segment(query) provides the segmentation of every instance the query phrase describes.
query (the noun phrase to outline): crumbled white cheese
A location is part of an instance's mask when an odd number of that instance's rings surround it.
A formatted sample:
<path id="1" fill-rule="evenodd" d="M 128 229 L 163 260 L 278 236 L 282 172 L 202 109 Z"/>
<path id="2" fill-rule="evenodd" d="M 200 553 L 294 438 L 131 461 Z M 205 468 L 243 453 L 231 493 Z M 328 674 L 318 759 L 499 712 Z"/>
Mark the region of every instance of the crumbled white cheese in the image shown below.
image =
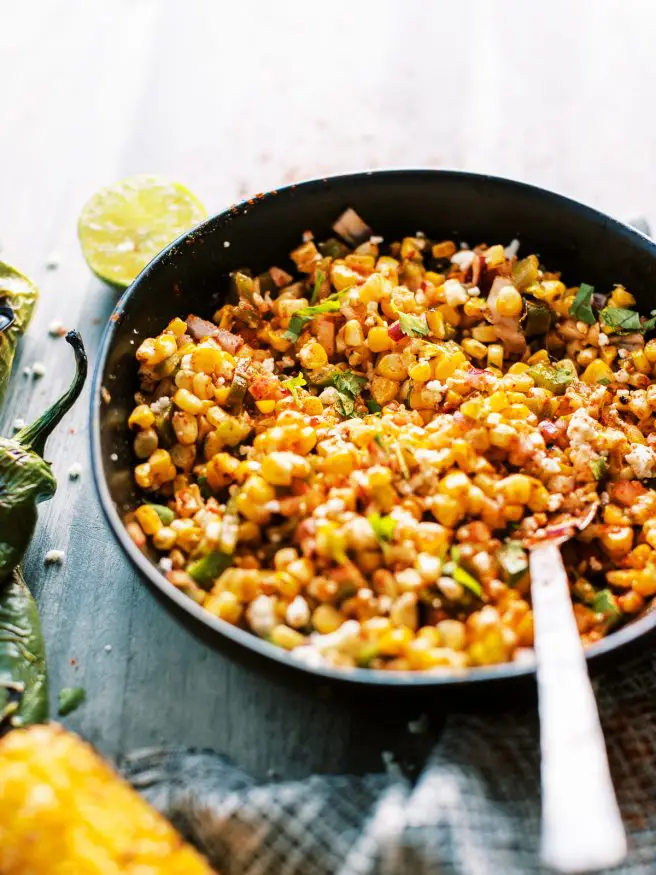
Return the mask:
<path id="1" fill-rule="evenodd" d="M 511 259 L 517 255 L 520 247 L 520 243 L 518 239 L 514 238 L 508 246 L 504 250 L 504 254 L 507 259 Z"/>
<path id="2" fill-rule="evenodd" d="M 181 365 L 180 365 L 183 370 L 192 370 L 192 358 L 191 353 L 183 355 L 181 361 Z"/>
<path id="3" fill-rule="evenodd" d="M 480 290 L 478 286 L 472 286 L 466 290 L 469 297 L 476 297 L 480 296 Z"/>
<path id="4" fill-rule="evenodd" d="M 223 243 L 224 248 L 229 248 L 231 244 L 230 243 L 230 242 L 226 240 Z"/>
<path id="5" fill-rule="evenodd" d="M 378 245 L 384 242 L 384 238 L 382 236 L 374 235 L 369 238 L 369 242 L 373 245 Z"/>
<path id="6" fill-rule="evenodd" d="M 274 603 L 271 597 L 264 595 L 260 595 L 253 600 L 248 607 L 246 613 L 246 618 L 252 630 L 261 637 L 266 637 L 271 633 L 276 624 Z"/>
<path id="7" fill-rule="evenodd" d="M 602 347 L 607 346 L 609 343 L 609 339 L 607 335 L 602 332 L 599 333 L 598 342 L 599 346 Z"/>
<path id="8" fill-rule="evenodd" d="M 347 651 L 359 642 L 361 628 L 359 622 L 355 620 L 346 620 L 338 629 L 333 632 L 322 635 L 318 634 L 312 635 L 312 642 L 320 652 L 334 649 L 336 650 Z"/>
<path id="9" fill-rule="evenodd" d="M 18 431 L 25 427 L 25 421 L 21 418 L 16 418 L 13 423 L 13 427 L 14 431 Z"/>
<path id="10" fill-rule="evenodd" d="M 305 645 L 294 648 L 291 652 L 292 656 L 309 667 L 314 668 L 321 667 L 324 663 L 324 659 L 320 651 L 314 645 Z"/>
<path id="11" fill-rule="evenodd" d="M 110 456 L 110 460 L 115 462 L 118 461 L 118 454 L 116 453 L 112 453 Z"/>
<path id="12" fill-rule="evenodd" d="M 49 324 L 48 332 L 51 336 L 55 337 L 59 337 L 63 336 L 66 332 L 64 325 L 58 320 L 54 320 Z"/>
<path id="13" fill-rule="evenodd" d="M 561 469 L 560 462 L 556 459 L 546 455 L 538 461 L 542 471 L 546 474 L 559 474 Z"/>
<path id="14" fill-rule="evenodd" d="M 168 557 L 162 557 L 159 561 L 158 565 L 160 570 L 164 573 L 168 573 L 173 570 L 173 565 L 172 560 Z"/>
<path id="15" fill-rule="evenodd" d="M 463 285 L 455 279 L 448 279 L 444 285 L 444 293 L 446 302 L 449 306 L 454 307 L 465 304 L 467 302 L 468 296 L 467 291 Z"/>
<path id="16" fill-rule="evenodd" d="M 58 252 L 53 251 L 49 255 L 46 261 L 46 269 L 53 270 L 60 266 L 61 258 Z"/>
<path id="17" fill-rule="evenodd" d="M 45 365 L 41 362 L 38 361 L 33 364 L 32 369 L 32 373 L 34 377 L 39 378 L 45 375 L 46 371 Z"/>
<path id="18" fill-rule="evenodd" d="M 457 266 L 460 271 L 464 272 L 469 269 L 474 259 L 474 253 L 470 250 L 464 250 L 457 251 L 451 258 L 451 262 Z"/>
<path id="19" fill-rule="evenodd" d="M 171 405 L 171 399 L 167 396 L 162 396 L 155 401 L 151 403 L 150 408 L 155 413 L 164 414 L 168 410 Z"/>
<path id="20" fill-rule="evenodd" d="M 104 647 L 104 649 L 106 653 L 110 653 L 112 650 L 112 645 L 110 644 L 106 644 Z"/>
<path id="21" fill-rule="evenodd" d="M 310 617 L 310 610 L 306 600 L 302 595 L 297 595 L 288 606 L 286 611 L 285 618 L 288 625 L 296 629 L 304 627 L 309 623 Z"/>
<path id="22" fill-rule="evenodd" d="M 52 549 L 47 551 L 45 555 L 44 560 L 46 564 L 62 564 L 64 560 L 66 555 L 63 550 L 56 549 Z"/>
<path id="23" fill-rule="evenodd" d="M 651 447 L 639 444 L 635 444 L 632 448 L 631 452 L 626 454 L 625 459 L 631 466 L 635 474 L 638 479 L 647 479 L 655 476 L 656 464 L 656 455 Z"/>
<path id="24" fill-rule="evenodd" d="M 581 408 L 575 411 L 572 415 L 568 424 L 567 433 L 571 445 L 579 445 L 585 442 L 589 442 L 595 438 L 598 432 L 599 424 Z"/>
<path id="25" fill-rule="evenodd" d="M 68 471 L 68 475 L 69 479 L 73 480 L 77 480 L 80 476 L 82 472 L 82 466 L 80 462 L 75 462 L 69 467 Z"/>
<path id="26" fill-rule="evenodd" d="M 319 399 L 323 402 L 327 404 L 335 404 L 339 400 L 340 396 L 338 391 L 333 387 L 327 387 L 319 394 Z"/>

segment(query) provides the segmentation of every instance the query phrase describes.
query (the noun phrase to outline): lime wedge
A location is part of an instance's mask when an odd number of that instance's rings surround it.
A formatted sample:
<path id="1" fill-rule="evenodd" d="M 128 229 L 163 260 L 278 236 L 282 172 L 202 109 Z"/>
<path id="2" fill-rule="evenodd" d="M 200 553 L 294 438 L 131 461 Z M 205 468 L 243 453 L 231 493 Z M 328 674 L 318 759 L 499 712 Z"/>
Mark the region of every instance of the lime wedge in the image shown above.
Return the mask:
<path id="1" fill-rule="evenodd" d="M 138 175 L 102 189 L 92 196 L 83 208 L 78 225 L 78 232 L 83 254 L 91 270 L 104 280 L 121 287 L 127 287 L 155 255 L 179 236 L 206 218 L 207 213 L 197 198 L 181 184 L 153 175 Z"/>

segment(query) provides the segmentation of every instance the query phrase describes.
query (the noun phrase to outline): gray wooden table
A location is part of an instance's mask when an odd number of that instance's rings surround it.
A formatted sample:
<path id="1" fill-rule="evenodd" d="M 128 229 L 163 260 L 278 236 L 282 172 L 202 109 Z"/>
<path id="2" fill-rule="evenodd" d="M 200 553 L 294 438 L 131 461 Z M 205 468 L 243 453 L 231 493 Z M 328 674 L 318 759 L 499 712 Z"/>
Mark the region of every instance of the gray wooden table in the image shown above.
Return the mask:
<path id="1" fill-rule="evenodd" d="M 64 341 L 47 336 L 53 318 L 81 329 L 92 358 L 116 294 L 89 275 L 78 250 L 75 221 L 86 198 L 99 186 L 135 172 L 158 172 L 185 181 L 214 212 L 245 196 L 294 179 L 367 166 L 454 166 L 514 176 L 565 192 L 624 218 L 649 213 L 656 200 L 656 120 L 650 100 L 656 69 L 656 20 L 651 0 L 532 0 L 397 0 L 315 4 L 301 2 L 132 0 L 15 3 L 0 0 L 0 241 L 2 257 L 32 275 L 43 293 L 34 323 L 22 347 L 0 425 L 7 434 L 15 417 L 30 419 L 64 388 L 71 371 L 71 358 Z M 213 747 L 258 774 L 379 768 L 383 749 L 414 759 L 431 738 L 407 733 L 407 710 L 392 702 L 375 710 L 265 676 L 204 643 L 177 621 L 134 572 L 110 536 L 90 482 L 86 399 L 69 415 L 47 447 L 61 486 L 54 500 L 42 507 L 38 531 L 25 563 L 27 578 L 38 598 L 48 646 L 53 696 L 60 686 L 83 685 L 88 701 L 70 717 L 70 724 L 110 755 L 161 742 Z M 66 550 L 65 565 L 45 567 L 43 557 L 50 547 Z M 47 374 L 38 381 L 21 373 L 36 360 L 46 363 Z M 77 460 L 84 466 L 80 481 L 69 482 L 66 470 Z"/>

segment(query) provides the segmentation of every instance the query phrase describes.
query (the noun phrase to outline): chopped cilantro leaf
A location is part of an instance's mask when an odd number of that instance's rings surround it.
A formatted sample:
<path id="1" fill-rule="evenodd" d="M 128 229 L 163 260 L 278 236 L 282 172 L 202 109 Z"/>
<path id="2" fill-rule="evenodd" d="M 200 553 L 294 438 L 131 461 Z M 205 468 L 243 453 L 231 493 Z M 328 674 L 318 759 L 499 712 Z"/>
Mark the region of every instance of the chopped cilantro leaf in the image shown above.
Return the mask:
<path id="1" fill-rule="evenodd" d="M 619 616 L 620 612 L 614 597 L 610 590 L 604 589 L 597 592 L 594 597 L 592 604 L 593 610 L 597 613 L 601 613 L 611 618 Z"/>
<path id="2" fill-rule="evenodd" d="M 604 324 L 619 331 L 628 332 L 641 331 L 641 327 L 640 317 L 637 312 L 623 308 L 607 308 L 601 311 L 600 316 Z"/>
<path id="3" fill-rule="evenodd" d="M 607 472 L 608 466 L 607 461 L 603 456 L 590 462 L 590 467 L 594 477 L 597 481 L 601 480 Z"/>
<path id="4" fill-rule="evenodd" d="M 336 372 L 332 380 L 332 384 L 339 394 L 339 398 L 336 404 L 337 410 L 342 416 L 349 417 L 354 415 L 355 411 L 355 403 L 367 381 L 366 377 L 355 374 L 350 371 Z"/>
<path id="5" fill-rule="evenodd" d="M 365 403 L 370 413 L 374 414 L 382 412 L 382 407 L 373 399 L 366 399 Z"/>
<path id="6" fill-rule="evenodd" d="M 398 316 L 399 325 L 403 333 L 408 336 L 414 337 L 427 336 L 430 332 L 424 317 L 399 312 Z"/>
<path id="7" fill-rule="evenodd" d="M 299 388 L 308 384 L 302 374 L 298 374 L 298 375 L 289 379 L 282 381 L 282 385 L 290 391 L 296 403 L 299 403 L 298 387 Z"/>
<path id="8" fill-rule="evenodd" d="M 84 701 L 87 695 L 83 687 L 76 687 L 74 688 L 63 688 L 59 690 L 58 697 L 58 715 L 65 716 L 71 713 L 79 707 Z"/>
<path id="9" fill-rule="evenodd" d="M 594 324 L 596 320 L 592 307 L 592 298 L 594 291 L 594 287 L 586 283 L 581 283 L 578 291 L 570 308 L 570 315 L 575 318 L 587 324 Z"/>
<path id="10" fill-rule="evenodd" d="M 341 305 L 341 300 L 349 289 L 340 292 L 336 292 L 332 294 L 325 299 L 318 305 L 305 307 L 298 310 L 293 313 L 288 327 L 284 336 L 287 339 L 295 342 L 299 337 L 307 323 L 311 321 L 314 317 L 321 314 L 338 312 Z"/>
<path id="11" fill-rule="evenodd" d="M 396 524 L 395 520 L 389 516 L 383 516 L 378 513 L 370 513 L 367 518 L 379 542 L 388 542 L 392 540 Z"/>
<path id="12" fill-rule="evenodd" d="M 321 287 L 325 279 L 323 272 L 319 270 L 317 270 L 315 278 L 315 282 L 310 302 L 313 306 L 315 303 L 318 295 L 321 289 Z"/>

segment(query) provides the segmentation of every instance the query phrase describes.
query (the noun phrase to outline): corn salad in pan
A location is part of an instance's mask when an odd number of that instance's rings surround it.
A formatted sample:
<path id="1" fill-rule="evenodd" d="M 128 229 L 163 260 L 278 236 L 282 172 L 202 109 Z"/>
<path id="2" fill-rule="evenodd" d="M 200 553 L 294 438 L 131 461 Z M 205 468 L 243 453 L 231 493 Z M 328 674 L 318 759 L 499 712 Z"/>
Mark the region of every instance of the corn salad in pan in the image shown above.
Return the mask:
<path id="1" fill-rule="evenodd" d="M 518 259 L 516 242 L 469 248 L 415 234 L 386 246 L 350 209 L 335 224 L 336 237 L 317 244 L 309 231 L 291 255 L 297 277 L 276 266 L 256 278 L 247 271 L 232 273 L 230 300 L 208 321 L 194 315 L 173 319 L 157 337 L 144 339 L 136 353 L 141 384 L 128 425 L 134 431 L 135 479 L 143 501 L 125 520 L 135 544 L 156 554 L 169 581 L 215 616 L 251 631 L 312 665 L 400 670 L 449 671 L 528 657 L 534 639 L 526 547 L 578 521 L 577 537 L 563 548 L 582 642 L 594 642 L 642 610 L 656 591 L 656 385 L 656 340 L 646 340 L 656 323 L 637 314 L 634 297 L 620 285 L 599 291 L 584 283 L 571 289 L 532 254 Z"/>

